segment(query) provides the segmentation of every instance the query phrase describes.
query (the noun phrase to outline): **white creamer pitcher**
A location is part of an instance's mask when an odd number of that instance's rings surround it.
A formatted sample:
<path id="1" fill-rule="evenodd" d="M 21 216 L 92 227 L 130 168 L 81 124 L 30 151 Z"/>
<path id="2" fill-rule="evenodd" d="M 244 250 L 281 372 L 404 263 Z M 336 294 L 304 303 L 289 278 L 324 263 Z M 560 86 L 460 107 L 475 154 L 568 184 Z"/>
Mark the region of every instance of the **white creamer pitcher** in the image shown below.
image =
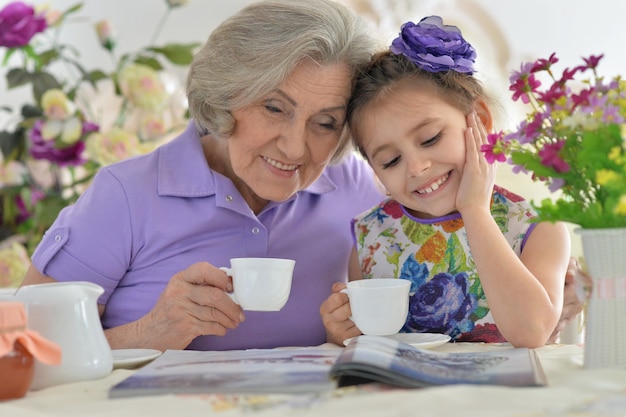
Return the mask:
<path id="1" fill-rule="evenodd" d="M 31 389 L 35 390 L 64 383 L 101 378 L 109 374 L 113 367 L 112 351 L 104 334 L 97 307 L 98 297 L 105 291 L 98 285 L 87 282 L 57 282 L 24 286 L 18 289 L 14 296 L 16 300 L 24 303 L 27 314 L 28 328 L 36 331 L 49 340 L 59 345 L 62 350 L 62 363 L 56 366 L 47 365 L 37 362 Z"/>

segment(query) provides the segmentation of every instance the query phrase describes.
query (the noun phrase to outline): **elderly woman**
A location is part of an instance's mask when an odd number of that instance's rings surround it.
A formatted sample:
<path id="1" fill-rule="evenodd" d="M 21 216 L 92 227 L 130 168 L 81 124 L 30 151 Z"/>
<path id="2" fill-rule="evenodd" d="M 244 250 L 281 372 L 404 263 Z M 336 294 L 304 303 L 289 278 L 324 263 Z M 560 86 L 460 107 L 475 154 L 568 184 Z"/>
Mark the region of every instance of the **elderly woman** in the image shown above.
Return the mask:
<path id="1" fill-rule="evenodd" d="M 344 7 L 329 0 L 286 0 L 254 3 L 238 12 L 214 30 L 190 67 L 187 86 L 192 123 L 182 135 L 150 154 L 101 169 L 91 185 L 74 206 L 64 208 L 37 248 L 23 284 L 86 280 L 99 284 L 105 290 L 99 301 L 103 327 L 112 348 L 134 348 L 219 350 L 321 344 L 327 339 L 319 311 L 334 282 L 347 280 L 347 260 L 351 247 L 349 219 L 382 199 L 368 165 L 347 151 L 349 144 L 345 131 L 346 107 L 356 69 L 370 58 L 374 47 L 365 25 Z M 225 294 L 233 289 L 229 277 L 219 269 L 235 257 L 275 257 L 296 259 L 291 295 L 285 307 L 280 312 L 245 312 Z"/>
<path id="2" fill-rule="evenodd" d="M 177 138 L 150 154 L 101 169 L 91 186 L 74 206 L 64 209 L 33 255 L 33 266 L 23 283 L 88 280 L 106 289 L 99 301 L 107 337 L 112 348 L 200 349 L 213 350 L 274 347 L 284 345 L 317 345 L 326 340 L 318 309 L 331 290 L 332 283 L 346 278 L 350 244 L 349 218 L 382 198 L 369 169 L 352 155 L 345 156 L 349 143 L 344 131 L 346 108 L 356 67 L 370 59 L 374 47 L 365 25 L 341 4 L 326 0 L 292 0 L 252 3 L 215 29 L 190 66 L 187 86 L 190 112 L 194 122 Z M 224 293 L 232 289 L 228 276 L 219 269 L 235 257 L 275 257 L 296 259 L 290 300 L 280 312 L 245 312 Z"/>

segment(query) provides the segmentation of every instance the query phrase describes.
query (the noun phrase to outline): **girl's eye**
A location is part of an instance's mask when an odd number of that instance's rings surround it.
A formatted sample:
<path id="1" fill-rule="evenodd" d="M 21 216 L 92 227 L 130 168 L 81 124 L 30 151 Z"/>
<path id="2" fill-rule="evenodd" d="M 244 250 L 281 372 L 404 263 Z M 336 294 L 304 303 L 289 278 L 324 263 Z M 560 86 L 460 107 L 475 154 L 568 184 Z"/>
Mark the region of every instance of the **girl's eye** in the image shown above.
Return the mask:
<path id="1" fill-rule="evenodd" d="M 387 169 L 392 167 L 398 164 L 400 160 L 400 156 L 397 156 L 390 161 L 382 165 L 382 169 Z"/>
<path id="2" fill-rule="evenodd" d="M 429 139 L 424 142 L 422 142 L 422 146 L 431 146 L 438 142 L 438 141 L 441 137 L 441 132 L 440 132 L 435 135 L 435 136 L 430 139 Z"/>

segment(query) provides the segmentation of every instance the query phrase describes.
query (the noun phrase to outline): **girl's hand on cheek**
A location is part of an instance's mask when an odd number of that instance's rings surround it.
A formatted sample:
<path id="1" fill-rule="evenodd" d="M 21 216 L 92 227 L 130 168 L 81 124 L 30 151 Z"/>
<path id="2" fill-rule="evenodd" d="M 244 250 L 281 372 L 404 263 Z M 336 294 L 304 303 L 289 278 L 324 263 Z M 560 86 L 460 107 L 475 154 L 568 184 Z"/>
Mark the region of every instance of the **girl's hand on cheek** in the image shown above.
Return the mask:
<path id="1" fill-rule="evenodd" d="M 474 207 L 485 208 L 489 210 L 491 197 L 495 179 L 495 165 L 487 162 L 482 152 L 480 151 L 481 145 L 487 143 L 487 131 L 474 111 L 467 116 L 468 120 L 468 128 L 465 133 L 466 157 L 462 177 L 457 194 L 456 203 L 457 210 L 462 214 L 464 210 Z"/>

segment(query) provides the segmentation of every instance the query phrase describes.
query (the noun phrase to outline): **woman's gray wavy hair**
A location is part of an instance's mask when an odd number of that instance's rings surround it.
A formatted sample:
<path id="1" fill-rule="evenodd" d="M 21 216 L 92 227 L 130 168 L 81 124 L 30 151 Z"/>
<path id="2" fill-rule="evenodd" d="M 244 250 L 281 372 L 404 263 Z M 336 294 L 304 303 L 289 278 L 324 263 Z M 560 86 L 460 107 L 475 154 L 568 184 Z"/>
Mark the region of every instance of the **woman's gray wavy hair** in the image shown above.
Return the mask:
<path id="1" fill-rule="evenodd" d="M 346 63 L 352 70 L 354 76 L 360 66 L 368 62 L 376 46 L 366 24 L 354 13 L 342 5 L 331 0 L 266 0 L 251 4 L 223 22 L 210 35 L 207 41 L 195 56 L 189 70 L 187 82 L 187 92 L 190 114 L 201 134 L 209 133 L 226 138 L 232 134 L 235 126 L 232 110 L 246 106 L 262 98 L 281 85 L 302 60 L 308 59 L 320 65 Z M 340 145 L 331 162 L 339 160 L 350 146 L 348 130 L 344 128 Z"/>

